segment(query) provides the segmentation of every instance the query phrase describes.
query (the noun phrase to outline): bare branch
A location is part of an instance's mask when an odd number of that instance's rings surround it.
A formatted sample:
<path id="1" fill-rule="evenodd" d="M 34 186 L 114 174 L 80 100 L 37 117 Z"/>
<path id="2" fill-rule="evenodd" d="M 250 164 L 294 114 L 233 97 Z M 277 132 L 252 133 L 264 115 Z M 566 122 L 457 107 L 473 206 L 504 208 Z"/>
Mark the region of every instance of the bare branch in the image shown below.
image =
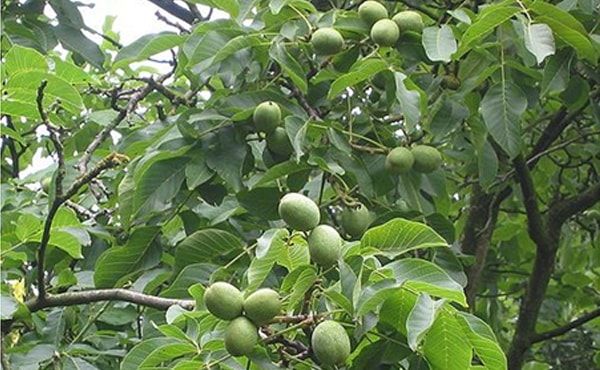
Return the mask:
<path id="1" fill-rule="evenodd" d="M 126 107 L 119 110 L 117 117 L 99 132 L 85 150 L 77 165 L 78 170 L 83 173 L 87 170 L 87 166 L 93 154 L 98 147 L 110 136 L 110 132 L 118 126 L 126 117 L 130 113 L 137 107 L 138 103 L 154 90 L 154 86 L 148 84 L 130 98 Z M 174 72 L 170 72 L 159 77 L 156 82 L 161 83 L 165 81 Z"/>
<path id="2" fill-rule="evenodd" d="M 127 157 L 116 153 L 112 153 L 101 161 L 90 171 L 84 174 L 74 181 L 64 195 L 57 193 L 51 205 L 44 224 L 44 228 L 37 255 L 37 264 L 38 274 L 37 278 L 38 294 L 37 300 L 43 305 L 47 298 L 45 284 L 45 254 L 50 237 L 52 224 L 54 218 L 60 206 L 78 192 L 79 189 L 91 181 L 103 171 L 110 168 L 115 167 L 127 161 Z M 56 179 L 57 183 L 59 179 L 57 175 Z"/>
<path id="3" fill-rule="evenodd" d="M 189 24 L 193 24 L 197 19 L 191 11 L 185 8 L 178 5 L 171 0 L 147 0 L 149 1 L 170 14 L 176 17 Z"/>
<path id="4" fill-rule="evenodd" d="M 573 329 L 583 325 L 588 322 L 600 316 L 600 308 L 599 308 L 586 314 L 568 323 L 563 326 L 541 333 L 537 334 L 532 338 L 531 342 L 536 343 L 550 339 L 564 334 Z"/>
<path id="5" fill-rule="evenodd" d="M 73 292 L 62 293 L 54 295 L 48 295 L 42 300 L 36 299 L 28 300 L 25 304 L 32 313 L 45 308 L 54 307 L 61 307 L 84 304 L 102 301 L 125 301 L 161 310 L 165 310 L 174 305 L 178 305 L 189 310 L 194 309 L 195 305 L 195 300 L 190 300 L 172 299 L 149 295 L 121 288 L 103 289 Z"/>
<path id="6" fill-rule="evenodd" d="M 16 148 L 15 142 L 12 138 L 7 136 L 3 136 L 3 141 L 7 144 L 10 154 L 11 162 L 11 169 L 10 173 L 13 178 L 18 178 L 20 170 L 20 155 Z M 6 114 L 7 127 L 15 131 L 15 128 L 12 122 L 12 117 Z"/>
<path id="7" fill-rule="evenodd" d="M 177 22 L 173 22 L 171 21 L 166 17 L 159 12 L 161 11 L 156 11 L 155 14 L 156 18 L 168 25 L 178 29 L 180 32 L 184 33 L 188 33 L 191 31 Z"/>
<path id="8" fill-rule="evenodd" d="M 542 216 L 538 204 L 534 186 L 528 166 L 520 154 L 514 161 L 515 171 L 516 169 L 517 179 L 520 185 L 523 196 L 523 200 L 526 211 L 530 237 L 535 241 L 538 246 L 544 246 L 548 243 L 545 236 L 546 232 Z"/>
<path id="9" fill-rule="evenodd" d="M 600 201 L 600 183 L 596 183 L 584 191 L 576 195 L 557 202 L 557 203 L 552 206 L 549 211 L 549 223 L 552 228 L 560 228 L 564 222 L 565 222 L 571 217 L 593 206 Z"/>
<path id="10" fill-rule="evenodd" d="M 600 90 L 596 90 L 581 108 L 577 110 L 568 113 L 568 109 L 565 107 L 561 108 L 554 116 L 544 130 L 542 134 L 536 143 L 528 159 L 530 163 L 530 167 L 534 166 L 538 159 L 537 155 L 549 148 L 551 144 L 555 141 L 576 116 L 578 116 L 588 105 L 592 100 L 600 94 Z"/>

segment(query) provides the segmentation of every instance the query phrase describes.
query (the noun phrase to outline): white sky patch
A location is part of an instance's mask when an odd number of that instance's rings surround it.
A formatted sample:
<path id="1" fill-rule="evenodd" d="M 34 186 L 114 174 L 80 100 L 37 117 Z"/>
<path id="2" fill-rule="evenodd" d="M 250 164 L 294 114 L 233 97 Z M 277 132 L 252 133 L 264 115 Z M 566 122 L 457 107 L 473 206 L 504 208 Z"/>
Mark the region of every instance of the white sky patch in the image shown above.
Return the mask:
<path id="1" fill-rule="evenodd" d="M 42 148 L 38 148 L 32 157 L 31 164 L 26 168 L 19 173 L 19 177 L 22 179 L 32 174 L 40 171 L 45 169 L 54 164 L 55 160 L 51 157 L 42 157 Z"/>

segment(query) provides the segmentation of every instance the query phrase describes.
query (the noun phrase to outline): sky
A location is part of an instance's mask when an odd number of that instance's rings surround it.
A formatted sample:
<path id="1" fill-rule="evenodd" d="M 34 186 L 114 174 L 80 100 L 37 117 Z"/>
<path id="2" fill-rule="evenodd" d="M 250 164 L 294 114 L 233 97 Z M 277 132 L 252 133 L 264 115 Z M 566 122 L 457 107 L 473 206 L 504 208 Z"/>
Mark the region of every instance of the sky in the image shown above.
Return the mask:
<path id="1" fill-rule="evenodd" d="M 79 7 L 85 22 L 88 26 L 97 31 L 101 31 L 106 16 L 117 16 L 113 29 L 120 34 L 121 43 L 125 45 L 129 44 L 143 35 L 165 31 L 176 31 L 174 28 L 158 20 L 155 14 L 158 9 L 164 16 L 169 15 L 163 10 L 146 0 L 86 0 L 81 3 L 93 4 L 93 8 L 87 7 Z M 169 16 L 169 20 L 174 18 Z"/>

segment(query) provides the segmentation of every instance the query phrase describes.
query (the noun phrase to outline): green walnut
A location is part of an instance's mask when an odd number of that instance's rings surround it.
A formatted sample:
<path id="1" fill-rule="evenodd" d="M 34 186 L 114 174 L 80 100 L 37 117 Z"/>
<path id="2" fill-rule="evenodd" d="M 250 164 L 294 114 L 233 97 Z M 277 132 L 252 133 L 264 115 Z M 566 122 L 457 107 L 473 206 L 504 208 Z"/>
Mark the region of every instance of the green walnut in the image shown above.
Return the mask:
<path id="1" fill-rule="evenodd" d="M 425 173 L 430 173 L 434 171 L 440 167 L 442 163 L 442 158 L 440 152 L 435 148 L 430 146 L 424 145 L 419 145 L 412 148 L 411 151 L 414 157 L 413 169 L 418 172 Z"/>
<path id="2" fill-rule="evenodd" d="M 230 320 L 234 319 L 242 314 L 243 304 L 243 295 L 237 288 L 230 284 L 223 282 L 218 282 L 213 284 L 205 291 L 204 298 L 204 302 L 209 312 L 221 319 L 226 320 Z"/>
<path id="3" fill-rule="evenodd" d="M 311 260 L 315 263 L 323 267 L 329 267 L 335 264 L 339 257 L 342 245 L 342 239 L 337 231 L 332 227 L 328 225 L 319 225 L 312 230 L 308 237 L 308 244 Z"/>
<path id="4" fill-rule="evenodd" d="M 383 19 L 376 22 L 371 29 L 370 37 L 373 41 L 380 46 L 394 46 L 399 38 L 400 34 L 397 24 L 393 21 L 388 19 Z"/>
<path id="5" fill-rule="evenodd" d="M 311 342 L 312 349 L 320 363 L 326 366 L 340 365 L 344 364 L 351 351 L 351 347 L 350 340 L 344 328 L 338 323 L 334 321 L 328 320 L 319 324 L 312 333 Z"/>
<path id="6" fill-rule="evenodd" d="M 41 180 L 41 186 L 43 191 L 48 194 L 52 183 L 52 178 L 50 177 L 46 177 Z"/>
<path id="7" fill-rule="evenodd" d="M 258 341 L 258 331 L 256 326 L 249 320 L 246 317 L 240 316 L 229 323 L 225 331 L 224 340 L 226 351 L 233 356 L 240 356 L 252 354 L 254 348 Z"/>
<path id="8" fill-rule="evenodd" d="M 289 156 L 293 152 L 293 148 L 287 134 L 285 129 L 282 127 L 276 127 L 274 131 L 266 135 L 266 139 L 267 147 L 274 153 L 283 156 Z"/>
<path id="9" fill-rule="evenodd" d="M 269 323 L 281 310 L 281 302 L 279 294 L 272 289 L 264 288 L 256 291 L 246 298 L 243 305 L 245 314 L 253 323 L 259 326 Z"/>
<path id="10" fill-rule="evenodd" d="M 277 126 L 279 126 L 281 119 L 281 111 L 279 105 L 276 103 L 271 101 L 267 101 L 258 105 L 255 109 L 253 115 L 253 121 L 257 130 L 261 132 L 269 133 L 274 131 Z"/>
<path id="11" fill-rule="evenodd" d="M 287 224 L 287 225 L 296 230 L 305 231 L 311 230 L 319 224 L 320 220 L 320 212 L 318 206 L 310 198 L 298 193 L 287 193 L 280 201 L 278 208 L 279 215 Z"/>
<path id="12" fill-rule="evenodd" d="M 344 45 L 344 40 L 341 34 L 336 30 L 332 28 L 320 28 L 314 32 L 311 38 L 311 43 L 315 51 L 319 55 L 331 55 L 335 54 L 339 52 L 343 49 Z"/>
<path id="13" fill-rule="evenodd" d="M 368 227 L 371 222 L 371 216 L 367 207 L 361 204 L 355 208 L 348 208 L 343 211 L 341 215 L 341 223 L 342 227 L 347 234 L 354 238 L 360 237 Z"/>
<path id="14" fill-rule="evenodd" d="M 420 14 L 414 11 L 403 11 L 393 16 L 392 20 L 396 23 L 401 33 L 402 32 L 410 31 L 419 33 L 423 30 L 424 26 L 422 18 Z"/>
<path id="15" fill-rule="evenodd" d="M 365 1 L 360 5 L 358 9 L 359 17 L 369 26 L 373 25 L 373 24 L 382 19 L 388 18 L 388 12 L 384 5 L 376 1 Z"/>
<path id="16" fill-rule="evenodd" d="M 460 80 L 455 76 L 453 75 L 445 75 L 442 77 L 441 86 L 443 87 L 452 90 L 456 90 L 460 88 L 461 84 Z"/>
<path id="17" fill-rule="evenodd" d="M 387 155 L 385 163 L 385 169 L 394 174 L 400 174 L 408 172 L 412 168 L 414 161 L 413 155 L 409 149 L 402 147 L 396 147 Z"/>

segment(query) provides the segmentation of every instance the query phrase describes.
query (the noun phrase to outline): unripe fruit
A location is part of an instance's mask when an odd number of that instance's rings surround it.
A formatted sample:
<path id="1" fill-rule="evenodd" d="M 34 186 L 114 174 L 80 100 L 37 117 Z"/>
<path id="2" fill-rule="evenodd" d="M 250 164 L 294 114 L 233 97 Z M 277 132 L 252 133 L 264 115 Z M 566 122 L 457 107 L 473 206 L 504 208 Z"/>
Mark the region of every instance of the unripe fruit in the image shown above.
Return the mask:
<path id="1" fill-rule="evenodd" d="M 442 158 L 440 152 L 435 148 L 430 146 L 424 145 L 419 145 L 412 148 L 411 151 L 414 157 L 414 162 L 413 167 L 415 171 L 423 173 L 429 173 L 434 171 L 440 167 L 442 163 Z"/>
<path id="2" fill-rule="evenodd" d="M 280 217 L 293 229 L 303 231 L 307 231 L 316 227 L 320 221 L 320 214 L 318 206 L 309 198 L 299 193 L 287 193 L 280 201 L 278 208 Z"/>
<path id="3" fill-rule="evenodd" d="M 341 34 L 336 30 L 332 28 L 320 28 L 314 32 L 311 38 L 311 43 L 315 51 L 319 55 L 331 55 L 335 54 L 339 52 L 343 49 L 344 45 L 344 40 Z"/>
<path id="4" fill-rule="evenodd" d="M 412 168 L 414 161 L 413 155 L 409 149 L 402 147 L 396 147 L 387 155 L 385 163 L 385 169 L 394 174 L 399 174 L 408 172 Z"/>
<path id="5" fill-rule="evenodd" d="M 280 124 L 281 118 L 281 111 L 277 103 L 271 101 L 267 101 L 258 105 L 255 109 L 253 115 L 253 121 L 257 130 L 262 132 L 269 133 L 275 130 L 276 127 Z"/>
<path id="6" fill-rule="evenodd" d="M 422 18 L 420 14 L 414 11 L 403 11 L 393 16 L 392 20 L 398 25 L 400 32 L 404 32 L 409 31 L 420 33 L 423 29 L 424 26 Z"/>
<path id="7" fill-rule="evenodd" d="M 376 1 L 365 1 L 360 5 L 358 9 L 359 17 L 369 26 L 382 19 L 388 18 L 388 12 L 386 8 L 380 3 Z"/>
<path id="8" fill-rule="evenodd" d="M 41 180 L 41 185 L 42 189 L 45 193 L 49 193 L 51 182 L 52 184 L 52 178 L 50 177 L 46 177 Z"/>
<path id="9" fill-rule="evenodd" d="M 266 135 L 266 139 L 267 147 L 274 153 L 284 156 L 288 156 L 292 153 L 293 149 L 285 129 L 282 127 L 278 127 L 272 132 Z"/>
<path id="10" fill-rule="evenodd" d="M 237 288 L 230 284 L 223 282 L 216 282 L 209 287 L 205 292 L 204 297 L 204 301 L 208 311 L 218 318 L 225 320 L 230 320 L 234 319 L 242 314 L 243 302 L 243 295 Z"/>
<path id="11" fill-rule="evenodd" d="M 343 228 L 346 233 L 354 238 L 357 238 L 361 236 L 367 228 L 371 222 L 371 217 L 368 209 L 361 203 L 357 208 L 348 208 L 343 211 L 341 215 L 341 224 Z"/>
<path id="12" fill-rule="evenodd" d="M 264 288 L 256 291 L 247 297 L 244 302 L 244 308 L 245 316 L 249 318 L 253 323 L 259 326 L 269 323 L 281 310 L 281 303 L 279 294 L 272 289 Z"/>
<path id="13" fill-rule="evenodd" d="M 455 90 L 459 89 L 461 84 L 460 80 L 455 76 L 453 75 L 444 75 L 441 82 L 441 86 L 448 89 Z"/>
<path id="14" fill-rule="evenodd" d="M 370 35 L 372 40 L 377 44 L 381 46 L 394 46 L 399 38 L 399 31 L 398 27 L 394 21 L 387 19 L 383 19 L 376 22 L 372 27 Z"/>
<path id="15" fill-rule="evenodd" d="M 320 363 L 325 366 L 340 365 L 344 363 L 348 357 L 351 351 L 351 347 L 350 340 L 344 328 L 338 323 L 334 321 L 328 320 L 319 324 L 312 333 L 311 344 L 312 349 Z"/>
<path id="16" fill-rule="evenodd" d="M 322 267 L 329 267 L 336 263 L 339 257 L 342 245 L 342 239 L 337 231 L 332 227 L 328 225 L 319 225 L 313 229 L 308 237 L 308 244 L 311 260 Z"/>
<path id="17" fill-rule="evenodd" d="M 258 341 L 258 334 L 257 327 L 249 320 L 245 317 L 241 316 L 230 322 L 225 331 L 224 340 L 226 350 L 233 356 L 237 356 L 248 355 L 252 353 L 254 348 Z"/>

